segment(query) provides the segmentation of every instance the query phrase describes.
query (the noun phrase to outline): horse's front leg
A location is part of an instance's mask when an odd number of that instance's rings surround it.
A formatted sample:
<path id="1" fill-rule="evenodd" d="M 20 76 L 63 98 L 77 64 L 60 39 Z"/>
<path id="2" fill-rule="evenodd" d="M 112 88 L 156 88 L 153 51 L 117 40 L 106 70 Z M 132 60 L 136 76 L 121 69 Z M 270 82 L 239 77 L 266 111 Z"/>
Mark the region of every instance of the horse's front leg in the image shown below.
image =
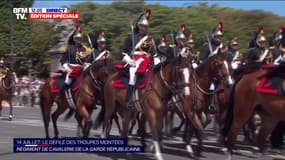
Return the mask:
<path id="1" fill-rule="evenodd" d="M 145 105 L 145 106 L 146 108 L 144 110 L 147 121 L 148 120 L 152 133 L 153 143 L 155 152 L 155 156 L 157 160 L 163 160 L 161 149 L 161 145 L 162 136 L 163 118 L 163 112 L 161 111 L 154 110 L 154 109 L 150 107 L 146 107 L 146 106 L 151 106 L 151 104 L 147 104 L 149 105 Z"/>
<path id="2" fill-rule="evenodd" d="M 10 114 L 9 112 L 9 121 L 12 121 L 13 115 L 13 107 L 11 99 L 9 101 Z M 0 117 L 1 115 L 1 109 L 0 111 Z M 2 108 L 2 107 L 1 106 L 1 108 Z"/>

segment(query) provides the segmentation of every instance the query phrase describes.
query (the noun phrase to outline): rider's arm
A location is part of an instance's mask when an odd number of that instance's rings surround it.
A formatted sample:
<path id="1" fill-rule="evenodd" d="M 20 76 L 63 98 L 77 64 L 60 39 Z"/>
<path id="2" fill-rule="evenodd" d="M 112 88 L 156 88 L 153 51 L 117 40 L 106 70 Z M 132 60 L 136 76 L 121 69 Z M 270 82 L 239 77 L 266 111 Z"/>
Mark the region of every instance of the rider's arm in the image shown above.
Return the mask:
<path id="1" fill-rule="evenodd" d="M 210 53 L 210 51 L 208 45 L 205 45 L 203 48 L 202 52 L 199 54 L 199 59 L 202 61 L 206 60 L 208 57 Z"/>
<path id="2" fill-rule="evenodd" d="M 256 61 L 257 60 L 256 53 L 254 49 L 250 49 L 248 54 L 247 57 L 247 61 L 248 63 L 252 63 Z"/>

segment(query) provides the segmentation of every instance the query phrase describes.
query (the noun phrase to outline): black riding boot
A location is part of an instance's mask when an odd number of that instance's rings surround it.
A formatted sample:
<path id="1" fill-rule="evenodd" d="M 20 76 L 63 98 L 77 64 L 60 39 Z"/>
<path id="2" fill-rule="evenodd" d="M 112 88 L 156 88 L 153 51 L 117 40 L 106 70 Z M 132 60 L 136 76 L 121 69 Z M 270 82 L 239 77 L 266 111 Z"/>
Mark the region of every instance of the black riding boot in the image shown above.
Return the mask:
<path id="1" fill-rule="evenodd" d="M 68 88 L 68 85 L 64 83 L 65 84 L 61 87 L 63 88 L 60 88 L 60 91 L 55 98 L 56 101 L 60 100 L 60 98 L 64 97 L 65 90 Z"/>
<path id="2" fill-rule="evenodd" d="M 131 107 L 131 103 L 133 92 L 135 89 L 135 87 L 131 85 L 128 85 L 127 88 L 127 92 L 125 102 L 126 100 L 126 107 L 130 109 Z"/>

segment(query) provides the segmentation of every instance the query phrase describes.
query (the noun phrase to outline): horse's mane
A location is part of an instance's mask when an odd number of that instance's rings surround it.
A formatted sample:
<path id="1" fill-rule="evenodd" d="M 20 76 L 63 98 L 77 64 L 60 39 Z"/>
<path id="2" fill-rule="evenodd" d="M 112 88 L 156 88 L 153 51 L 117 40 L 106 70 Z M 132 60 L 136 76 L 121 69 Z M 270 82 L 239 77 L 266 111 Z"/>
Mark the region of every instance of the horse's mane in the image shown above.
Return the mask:
<path id="1" fill-rule="evenodd" d="M 213 56 L 208 58 L 199 65 L 196 69 L 196 70 L 198 73 L 202 70 L 203 70 L 205 66 L 210 62 L 208 61 L 212 61 L 217 58 L 217 59 L 226 60 L 225 56 L 222 54 L 217 54 Z"/>
<path id="2" fill-rule="evenodd" d="M 105 60 L 99 60 L 93 63 L 87 68 L 85 69 L 83 73 L 83 77 L 84 77 L 89 74 L 90 69 L 96 70 L 101 67 L 104 66 L 109 67 L 107 68 L 112 67 L 113 69 L 113 65 L 107 65 L 108 63 L 112 63 L 112 60 L 107 59 Z"/>

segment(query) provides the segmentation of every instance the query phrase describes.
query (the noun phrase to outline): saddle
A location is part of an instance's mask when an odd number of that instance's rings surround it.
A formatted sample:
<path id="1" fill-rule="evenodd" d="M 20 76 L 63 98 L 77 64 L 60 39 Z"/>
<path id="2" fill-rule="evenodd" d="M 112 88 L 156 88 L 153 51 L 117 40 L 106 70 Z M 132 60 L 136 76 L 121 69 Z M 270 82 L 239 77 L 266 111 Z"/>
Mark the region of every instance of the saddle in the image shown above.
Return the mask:
<path id="1" fill-rule="evenodd" d="M 55 70 L 54 73 L 58 76 L 54 76 L 52 77 L 51 86 L 51 92 L 54 93 L 58 93 L 60 92 L 60 88 L 61 88 L 66 84 L 64 84 L 66 73 L 61 70 Z M 80 73 L 78 72 L 77 74 L 73 73 L 71 73 L 70 77 L 72 80 L 70 85 L 69 86 L 72 92 L 76 92 L 79 88 L 80 86 L 80 82 L 82 78 L 82 74 L 78 75 Z"/>
<path id="2" fill-rule="evenodd" d="M 149 79 L 151 75 L 152 70 L 151 59 L 150 57 L 143 55 L 139 55 L 141 56 L 134 56 L 135 61 L 136 59 L 143 58 L 144 60 L 140 65 L 137 70 L 136 73 L 137 78 L 136 83 L 135 85 L 137 89 L 141 89 L 145 88 L 148 83 Z M 115 68 L 119 70 L 119 74 L 115 77 L 115 80 L 113 84 L 113 87 L 118 88 L 126 88 L 127 85 L 128 87 L 129 77 L 129 65 L 125 66 L 124 64 L 120 63 L 115 65 Z"/>
<path id="3" fill-rule="evenodd" d="M 285 65 L 283 64 L 278 65 L 270 64 L 266 64 L 268 65 L 263 65 L 262 68 L 263 69 L 267 71 L 266 74 L 262 75 L 260 79 L 260 81 L 257 87 L 256 91 L 260 93 L 270 94 L 275 95 L 284 96 L 285 94 Z"/>

